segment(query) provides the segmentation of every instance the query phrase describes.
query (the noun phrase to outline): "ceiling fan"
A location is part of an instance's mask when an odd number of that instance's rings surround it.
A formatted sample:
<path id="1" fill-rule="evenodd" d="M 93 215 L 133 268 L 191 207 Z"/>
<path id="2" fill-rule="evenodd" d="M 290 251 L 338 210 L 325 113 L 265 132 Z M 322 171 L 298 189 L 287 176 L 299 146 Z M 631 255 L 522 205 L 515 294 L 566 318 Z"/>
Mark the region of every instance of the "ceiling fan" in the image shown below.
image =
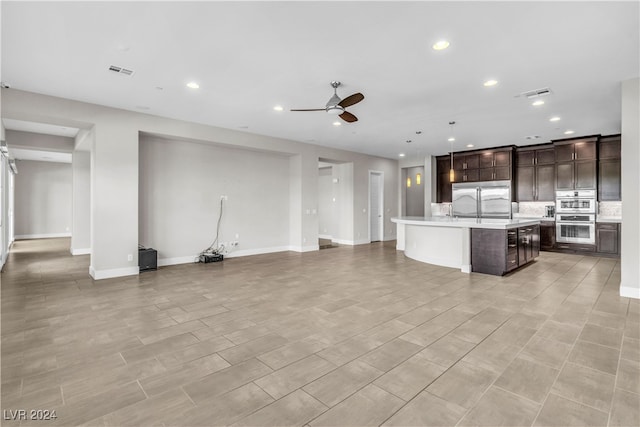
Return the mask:
<path id="1" fill-rule="evenodd" d="M 347 122 L 351 123 L 359 120 L 356 116 L 346 111 L 345 108 L 358 103 L 364 99 L 364 95 L 360 93 L 355 93 L 343 99 L 337 96 L 337 88 L 342 84 L 338 81 L 332 81 L 331 85 L 334 89 L 334 94 L 326 104 L 325 108 L 315 109 L 292 109 L 289 111 L 325 111 L 330 114 L 335 115 L 339 115 L 340 118 Z"/>

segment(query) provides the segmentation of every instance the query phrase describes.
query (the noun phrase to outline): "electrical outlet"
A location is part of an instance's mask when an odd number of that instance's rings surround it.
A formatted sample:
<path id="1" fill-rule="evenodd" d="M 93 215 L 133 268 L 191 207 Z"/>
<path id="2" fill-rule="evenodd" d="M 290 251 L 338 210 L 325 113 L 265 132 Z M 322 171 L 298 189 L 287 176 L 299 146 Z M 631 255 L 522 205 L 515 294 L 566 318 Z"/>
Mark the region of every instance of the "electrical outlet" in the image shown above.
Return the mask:
<path id="1" fill-rule="evenodd" d="M 127 256 L 127 260 L 129 261 L 133 261 L 133 254 L 128 254 Z"/>

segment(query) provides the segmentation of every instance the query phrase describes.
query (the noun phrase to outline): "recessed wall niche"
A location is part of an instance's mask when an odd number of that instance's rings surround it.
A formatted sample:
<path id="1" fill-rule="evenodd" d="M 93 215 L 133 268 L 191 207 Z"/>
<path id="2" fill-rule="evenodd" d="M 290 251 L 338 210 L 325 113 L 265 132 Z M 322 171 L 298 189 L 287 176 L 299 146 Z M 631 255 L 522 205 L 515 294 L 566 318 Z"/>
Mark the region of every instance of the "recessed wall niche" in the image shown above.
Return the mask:
<path id="1" fill-rule="evenodd" d="M 414 167 L 402 168 L 402 191 L 404 203 L 403 210 L 403 214 L 406 216 L 424 216 L 425 182 L 424 167 L 421 166 Z"/>

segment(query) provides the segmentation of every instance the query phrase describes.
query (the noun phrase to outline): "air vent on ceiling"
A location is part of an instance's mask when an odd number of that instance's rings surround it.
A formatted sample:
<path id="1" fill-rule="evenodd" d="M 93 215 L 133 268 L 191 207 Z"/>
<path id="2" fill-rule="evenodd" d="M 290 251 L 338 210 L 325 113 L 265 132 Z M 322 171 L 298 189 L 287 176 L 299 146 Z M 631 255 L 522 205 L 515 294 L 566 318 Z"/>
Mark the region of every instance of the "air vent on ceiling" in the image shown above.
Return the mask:
<path id="1" fill-rule="evenodd" d="M 130 76 L 134 74 L 134 71 L 129 69 L 113 65 L 110 65 L 109 67 L 109 71 L 110 71 L 125 75 Z"/>
<path id="2" fill-rule="evenodd" d="M 550 95 L 552 92 L 550 88 L 540 88 L 542 89 L 538 89 L 524 92 L 517 95 L 515 96 L 518 97 L 533 98 Z"/>
<path id="3" fill-rule="evenodd" d="M 541 137 L 538 135 L 529 135 L 531 136 L 526 136 L 525 139 L 530 140 L 540 139 L 539 138 Z"/>

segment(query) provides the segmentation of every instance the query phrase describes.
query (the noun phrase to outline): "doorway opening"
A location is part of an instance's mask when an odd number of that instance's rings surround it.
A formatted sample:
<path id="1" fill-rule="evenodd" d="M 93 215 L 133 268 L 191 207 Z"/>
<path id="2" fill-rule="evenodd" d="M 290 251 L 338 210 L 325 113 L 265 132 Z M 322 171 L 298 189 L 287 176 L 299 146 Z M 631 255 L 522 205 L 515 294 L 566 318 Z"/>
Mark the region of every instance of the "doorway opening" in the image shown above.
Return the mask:
<path id="1" fill-rule="evenodd" d="M 384 240 L 384 176 L 383 172 L 369 170 L 369 238 L 370 242 L 375 242 Z"/>
<path id="2" fill-rule="evenodd" d="M 353 226 L 353 163 L 321 158 L 318 163 L 318 244 L 320 249 L 336 248 L 341 244 L 354 245 Z"/>

